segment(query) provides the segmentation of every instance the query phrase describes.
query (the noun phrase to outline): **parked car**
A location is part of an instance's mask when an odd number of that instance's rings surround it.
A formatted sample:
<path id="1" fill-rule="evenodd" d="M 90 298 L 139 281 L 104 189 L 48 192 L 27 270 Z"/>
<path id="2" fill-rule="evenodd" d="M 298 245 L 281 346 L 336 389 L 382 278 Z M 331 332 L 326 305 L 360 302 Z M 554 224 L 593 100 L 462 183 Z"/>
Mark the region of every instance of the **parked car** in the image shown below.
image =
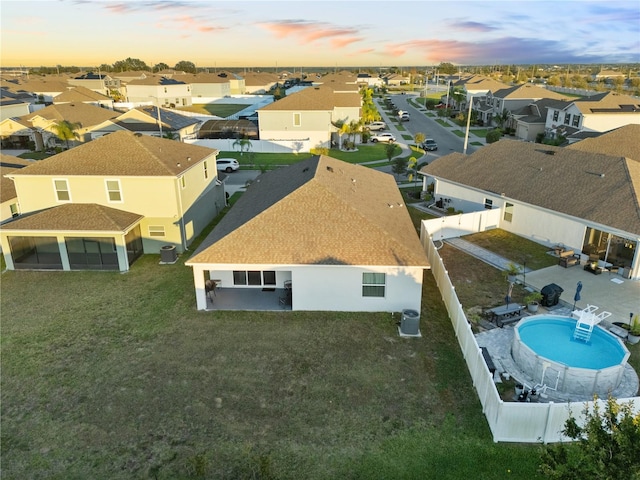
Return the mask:
<path id="1" fill-rule="evenodd" d="M 239 169 L 239 164 L 237 160 L 232 158 L 221 158 L 216 160 L 217 170 L 222 171 L 226 171 L 224 172 L 230 173 Z"/>
<path id="2" fill-rule="evenodd" d="M 422 148 L 426 151 L 436 151 L 438 150 L 437 143 L 432 139 L 426 139 L 421 145 Z"/>
<path id="3" fill-rule="evenodd" d="M 387 127 L 386 123 L 382 121 L 376 121 L 366 125 L 366 128 L 371 131 L 378 131 L 386 129 Z"/>
<path id="4" fill-rule="evenodd" d="M 371 140 L 373 143 L 382 142 L 392 143 L 396 141 L 396 139 L 394 135 L 390 133 L 380 133 L 371 137 Z"/>
<path id="5" fill-rule="evenodd" d="M 410 119 L 410 115 L 406 112 L 399 114 L 398 117 L 400 121 L 409 121 Z"/>

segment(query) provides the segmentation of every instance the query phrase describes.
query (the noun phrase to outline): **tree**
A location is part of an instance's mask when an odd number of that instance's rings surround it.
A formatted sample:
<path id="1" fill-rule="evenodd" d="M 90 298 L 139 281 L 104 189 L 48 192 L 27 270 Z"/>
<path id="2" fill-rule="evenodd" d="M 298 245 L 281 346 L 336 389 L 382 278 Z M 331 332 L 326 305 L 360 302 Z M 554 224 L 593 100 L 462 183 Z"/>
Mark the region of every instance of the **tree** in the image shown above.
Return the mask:
<path id="1" fill-rule="evenodd" d="M 386 157 L 390 163 L 396 151 L 396 145 L 392 143 L 388 143 L 384 145 L 385 153 Z"/>
<path id="2" fill-rule="evenodd" d="M 424 133 L 420 132 L 419 132 L 414 135 L 414 141 L 416 145 L 420 145 L 421 144 L 425 141 L 426 137 Z"/>
<path id="3" fill-rule="evenodd" d="M 486 137 L 486 142 L 489 144 L 494 143 L 500 140 L 502 134 L 501 130 L 497 129 L 494 129 L 487 132 Z"/>
<path id="4" fill-rule="evenodd" d="M 174 69 L 177 71 L 181 71 L 186 73 L 190 73 L 194 74 L 197 73 L 196 66 L 193 62 L 187 61 L 180 61 L 175 65 Z"/>
<path id="5" fill-rule="evenodd" d="M 113 65 L 113 69 L 115 72 L 130 71 L 148 71 L 149 69 L 145 62 L 139 59 L 128 57 L 127 59 L 115 62 Z"/>
<path id="6" fill-rule="evenodd" d="M 66 120 L 62 120 L 55 123 L 53 127 L 57 137 L 61 140 L 66 142 L 67 149 L 71 148 L 70 147 L 69 140 L 79 139 L 80 137 L 77 131 L 82 125 L 79 123 L 70 122 Z"/>
<path id="7" fill-rule="evenodd" d="M 604 411 L 596 396 L 592 411 L 585 405 L 584 412 L 584 423 L 581 427 L 571 414 L 562 432 L 576 443 L 561 443 L 545 446 L 541 453 L 540 473 L 552 480 L 596 479 L 609 480 L 640 480 L 640 414 L 634 414 L 631 402 L 620 404 L 610 396 L 604 404 Z"/>
<path id="8" fill-rule="evenodd" d="M 446 62 L 442 62 L 437 68 L 437 70 L 441 73 L 449 75 L 452 75 L 458 72 L 458 68 L 453 65 L 452 63 Z"/>
<path id="9" fill-rule="evenodd" d="M 394 159 L 392 166 L 392 171 L 396 176 L 400 176 L 405 174 L 407 171 L 408 166 L 408 162 L 406 158 L 401 156 Z M 393 144 L 390 145 L 394 146 Z"/>
<path id="10" fill-rule="evenodd" d="M 158 72 L 164 70 L 166 70 L 170 68 L 166 63 L 161 62 L 161 63 L 156 64 L 152 69 L 153 72 Z"/>
<path id="11" fill-rule="evenodd" d="M 250 139 L 245 135 L 241 138 L 239 138 L 234 141 L 232 145 L 235 149 L 235 147 L 239 147 L 241 155 L 243 155 L 245 150 L 245 148 L 248 153 L 250 151 L 252 147 L 252 143 Z"/>
<path id="12" fill-rule="evenodd" d="M 503 110 L 500 114 L 495 117 L 494 118 L 499 128 L 502 129 L 507 121 L 508 121 L 511 115 L 511 114 L 507 109 L 503 109 Z"/>

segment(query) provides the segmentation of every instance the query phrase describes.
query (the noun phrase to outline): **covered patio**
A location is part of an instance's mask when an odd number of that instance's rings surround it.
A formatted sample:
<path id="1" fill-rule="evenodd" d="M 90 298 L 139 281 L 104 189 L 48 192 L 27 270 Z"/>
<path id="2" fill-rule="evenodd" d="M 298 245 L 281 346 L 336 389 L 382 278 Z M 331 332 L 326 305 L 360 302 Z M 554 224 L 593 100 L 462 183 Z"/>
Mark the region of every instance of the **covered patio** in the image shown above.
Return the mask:
<path id="1" fill-rule="evenodd" d="M 253 311 L 271 311 L 275 310 L 292 311 L 291 303 L 280 299 L 286 299 L 286 290 L 282 288 L 268 288 L 264 289 L 256 288 L 216 288 L 207 294 L 207 300 L 206 311 L 224 310 Z"/>

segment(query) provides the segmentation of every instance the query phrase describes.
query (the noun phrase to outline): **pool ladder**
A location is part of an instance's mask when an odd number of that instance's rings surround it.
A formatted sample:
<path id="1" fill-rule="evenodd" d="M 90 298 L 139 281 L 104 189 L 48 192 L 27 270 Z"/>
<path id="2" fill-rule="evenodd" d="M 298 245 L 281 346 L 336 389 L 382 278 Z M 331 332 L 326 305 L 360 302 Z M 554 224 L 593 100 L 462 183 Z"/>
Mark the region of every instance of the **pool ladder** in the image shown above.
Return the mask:
<path id="1" fill-rule="evenodd" d="M 585 342 L 589 341 L 595 326 L 603 320 L 611 315 L 611 313 L 604 311 L 597 315 L 590 311 L 582 311 L 583 314 L 578 316 L 573 335 L 574 339 L 581 340 Z"/>

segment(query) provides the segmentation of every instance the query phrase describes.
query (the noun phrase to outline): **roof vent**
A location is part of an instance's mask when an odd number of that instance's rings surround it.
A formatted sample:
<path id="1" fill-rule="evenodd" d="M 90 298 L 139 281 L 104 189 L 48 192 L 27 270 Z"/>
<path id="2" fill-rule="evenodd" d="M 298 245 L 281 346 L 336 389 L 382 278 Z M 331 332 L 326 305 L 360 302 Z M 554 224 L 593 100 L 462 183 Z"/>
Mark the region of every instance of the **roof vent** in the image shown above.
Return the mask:
<path id="1" fill-rule="evenodd" d="M 551 150 L 546 150 L 544 153 L 548 155 L 555 155 L 555 151 Z"/>
<path id="2" fill-rule="evenodd" d="M 191 157 L 187 157 L 187 161 L 190 162 L 191 161 Z"/>
<path id="3" fill-rule="evenodd" d="M 333 173 L 334 170 L 333 169 L 331 166 L 327 166 L 326 168 L 328 171 Z"/>
<path id="4" fill-rule="evenodd" d="M 178 162 L 177 165 L 179 167 L 181 167 L 181 163 Z"/>
<path id="5" fill-rule="evenodd" d="M 605 176 L 604 172 L 603 174 L 602 172 L 599 176 L 601 177 L 599 178 L 604 178 Z"/>
<path id="6" fill-rule="evenodd" d="M 303 173 L 309 171 L 309 167 L 305 167 L 302 171 Z"/>

